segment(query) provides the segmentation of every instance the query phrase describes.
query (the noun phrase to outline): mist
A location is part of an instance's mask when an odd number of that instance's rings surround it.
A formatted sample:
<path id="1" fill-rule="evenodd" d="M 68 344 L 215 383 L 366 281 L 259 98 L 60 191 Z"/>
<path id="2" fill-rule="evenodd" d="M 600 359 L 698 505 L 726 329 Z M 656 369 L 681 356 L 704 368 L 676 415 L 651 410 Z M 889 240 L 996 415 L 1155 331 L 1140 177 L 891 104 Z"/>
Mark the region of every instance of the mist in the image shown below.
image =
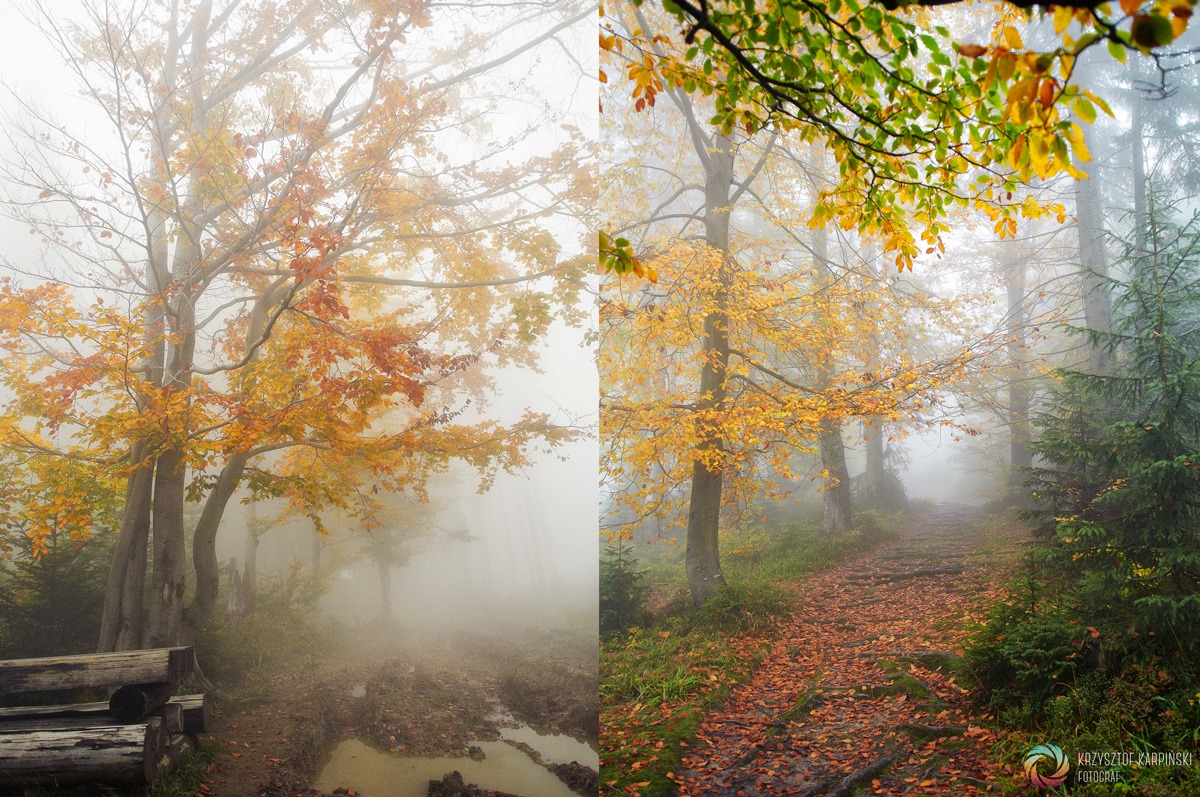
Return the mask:
<path id="1" fill-rule="evenodd" d="M 0 622 L 0 649 L 7 658 L 71 656 L 85 669 L 96 651 L 134 660 L 144 651 L 169 651 L 174 663 L 130 756 L 148 762 L 139 772 L 100 778 L 177 781 L 195 769 L 207 795 L 323 793 L 426 794 L 432 780 L 465 794 L 475 787 L 548 796 L 597 790 L 596 370 L 592 262 L 596 64 L 585 45 L 594 8 L 576 4 L 129 2 L 11 6 L 0 38 L 5 134 L 0 143 L 1 468 L 5 471 L 0 591 L 13 598 Z M 29 765 L 29 780 L 78 779 L 53 760 Z M 195 708 L 186 730 L 165 700 Z M 55 728 L 80 746 L 81 726 Z"/>

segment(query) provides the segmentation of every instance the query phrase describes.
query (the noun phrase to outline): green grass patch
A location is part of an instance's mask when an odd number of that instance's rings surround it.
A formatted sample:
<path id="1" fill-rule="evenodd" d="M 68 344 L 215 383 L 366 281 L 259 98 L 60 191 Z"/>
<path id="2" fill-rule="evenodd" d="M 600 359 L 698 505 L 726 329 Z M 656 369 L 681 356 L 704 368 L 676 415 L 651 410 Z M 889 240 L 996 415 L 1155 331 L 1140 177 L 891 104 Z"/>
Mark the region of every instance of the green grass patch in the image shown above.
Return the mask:
<path id="1" fill-rule="evenodd" d="M 820 534 L 816 523 L 800 521 L 736 532 L 724 539 L 723 570 L 728 585 L 700 609 L 690 607 L 681 549 L 662 546 L 639 549 L 638 555 L 645 578 L 657 596 L 656 609 L 643 624 L 603 639 L 601 651 L 601 795 L 617 795 L 634 785 L 642 797 L 669 797 L 679 792 L 667 775 L 677 768 L 706 711 L 720 704 L 734 687 L 753 674 L 771 645 L 770 629 L 794 610 L 798 597 L 786 585 L 811 572 L 841 563 L 895 537 L 901 516 L 863 513 L 856 531 L 833 537 Z"/>

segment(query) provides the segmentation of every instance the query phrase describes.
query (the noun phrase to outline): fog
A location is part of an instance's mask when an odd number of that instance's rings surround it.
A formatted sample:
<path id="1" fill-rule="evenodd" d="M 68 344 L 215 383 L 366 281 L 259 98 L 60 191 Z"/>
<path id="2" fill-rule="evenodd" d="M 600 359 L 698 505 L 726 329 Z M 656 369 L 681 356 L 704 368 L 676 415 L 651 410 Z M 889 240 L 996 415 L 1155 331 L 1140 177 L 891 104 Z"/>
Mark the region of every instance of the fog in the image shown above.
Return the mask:
<path id="1" fill-rule="evenodd" d="M 367 628 L 377 634 L 382 613 L 379 565 L 364 552 L 373 540 L 395 533 L 414 535 L 399 546 L 407 561 L 392 568 L 390 622 L 397 625 L 460 630 L 514 626 L 531 630 L 570 629 L 594 636 L 597 612 L 597 564 L 594 554 L 597 497 L 595 481 L 596 442 L 593 436 L 538 455 L 535 465 L 518 474 L 500 474 L 492 487 L 480 495 L 478 476 L 460 467 L 431 481 L 427 504 L 402 495 L 386 501 L 411 517 L 412 530 L 385 524 L 374 532 L 347 520 L 330 517 L 326 534 L 316 533 L 308 520 L 287 520 L 262 537 L 257 556 L 261 572 L 278 575 L 311 568 L 316 546 L 322 583 L 329 589 L 320 605 L 349 628 Z M 550 412 L 561 422 L 587 429 L 594 424 L 595 368 L 579 331 L 559 327 L 549 343 L 539 348 L 540 373 L 529 369 L 508 369 L 499 377 L 501 389 L 488 415 L 502 421 L 513 421 L 526 409 Z M 247 515 L 244 509 L 231 518 L 219 548 L 222 559 L 244 562 Z M 266 502 L 257 511 L 264 521 L 282 510 Z"/>
<path id="2" fill-rule="evenodd" d="M 255 755 L 197 752 L 213 797 L 298 792 L 301 784 L 370 797 L 426 794 L 430 780 L 462 770 L 483 789 L 565 795 L 597 778 L 597 451 L 594 246 L 596 106 L 595 7 L 585 3 L 165 2 L 136 0 L 55 2 L 6 3 L 0 39 L 0 349 L 0 505 L 8 511 L 0 538 L 0 659 L 169 649 L 184 665 L 155 694 L 186 688 L 221 706 L 189 729 Z M 142 755 L 168 774 L 197 743 L 164 719 L 162 701 L 147 711 Z"/>
<path id="3" fill-rule="evenodd" d="M 488 491 L 479 494 L 475 475 L 460 467 L 431 480 L 423 530 L 408 562 L 394 567 L 393 616 L 397 622 L 467 624 L 505 620 L 537 626 L 569 626 L 587 631 L 594 623 L 596 571 L 592 544 L 596 522 L 594 414 L 595 370 L 583 328 L 557 323 L 534 348 L 531 368 L 492 368 L 496 394 L 474 404 L 464 417 L 512 424 L 527 410 L 548 413 L 555 422 L 581 429 L 586 438 L 534 456 L 535 465 L 518 474 L 501 473 Z M 447 138 L 451 159 L 468 160 L 486 150 L 486 140 L 511 139 L 505 157 L 515 163 L 562 141 L 562 125 L 592 127 L 594 100 L 588 99 L 594 56 L 579 58 L 577 40 L 587 40 L 577 25 L 513 61 L 485 73 L 476 91 L 505 86 L 509 101 L 482 99 L 478 124 L 483 137 Z M 312 566 L 314 544 L 323 552 L 322 576 L 330 590 L 322 605 L 347 624 L 362 624 L 379 613 L 379 572 L 361 556 L 369 532 L 331 517 L 329 531 L 314 543 L 311 523 L 293 516 L 263 536 L 257 562 L 262 575 L 283 578 L 292 568 Z M 80 98 L 72 75 L 41 32 L 10 4 L 0 34 L 0 78 L 9 94 L 5 103 L 9 116 L 21 118 L 27 103 L 57 119 L 68 120 L 74 133 L 104 149 L 109 130 L 101 111 Z M 45 262 L 46 250 L 18 219 L 5 218 L 0 223 L 5 243 L 3 256 L 19 279 L 31 284 L 60 270 Z M 237 504 L 226 516 L 216 545 L 221 562 L 244 561 L 248 509 Z M 450 48 L 477 21 L 458 13 L 455 23 L 422 31 L 415 46 L 425 51 L 410 68 L 418 70 L 437 47 Z M 579 245 L 580 222 L 561 217 L 547 222 L 567 251 Z M 518 47 L 533 28 L 515 25 L 492 44 L 493 52 Z M 268 501 L 252 510 L 258 522 L 271 523 L 286 507 Z M 53 8 L 65 24 L 83 7 L 64 4 Z M 414 495 L 399 495 L 400 504 L 419 505 Z"/>

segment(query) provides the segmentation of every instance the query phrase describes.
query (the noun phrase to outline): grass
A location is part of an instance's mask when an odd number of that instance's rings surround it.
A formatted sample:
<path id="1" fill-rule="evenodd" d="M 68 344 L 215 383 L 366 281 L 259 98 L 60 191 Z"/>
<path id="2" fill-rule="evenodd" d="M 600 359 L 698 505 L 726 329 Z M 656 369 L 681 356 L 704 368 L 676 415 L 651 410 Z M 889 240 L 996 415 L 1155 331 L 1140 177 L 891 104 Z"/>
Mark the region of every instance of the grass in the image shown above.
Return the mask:
<path id="1" fill-rule="evenodd" d="M 221 755 L 227 752 L 228 744 L 200 738 L 195 752 L 181 761 L 178 767 L 167 776 L 153 783 L 146 792 L 147 797 L 192 797 L 202 792 L 201 788 L 207 782 L 210 765 Z"/>
<path id="2" fill-rule="evenodd" d="M 1118 675 L 1095 673 L 1079 678 L 1070 689 L 1044 706 L 1021 706 L 1003 711 L 997 721 L 1006 731 L 992 753 L 997 760 L 1017 763 L 1037 744 L 1048 742 L 1061 747 L 1071 764 L 1071 774 L 1062 791 L 1082 797 L 1099 797 L 1103 795 L 1143 795 L 1147 797 L 1167 797 L 1171 795 L 1200 794 L 1200 694 L 1175 700 L 1157 693 L 1171 688 L 1171 677 L 1160 668 L 1135 667 Z M 1090 752 L 1131 753 L 1135 763 L 1131 766 L 1078 766 L 1078 754 Z M 1192 753 L 1191 766 L 1152 766 L 1136 762 L 1139 753 Z M 1081 768 L 1092 772 L 1111 769 L 1119 774 L 1118 782 L 1083 783 L 1079 778 Z M 1024 795 L 1028 790 L 1014 789 L 1003 794 Z"/>
<path id="3" fill-rule="evenodd" d="M 653 587 L 657 612 L 643 625 L 603 640 L 601 652 L 601 795 L 638 794 L 644 797 L 669 797 L 679 790 L 667 775 L 677 768 L 694 737 L 706 710 L 721 703 L 732 689 L 752 675 L 770 647 L 770 630 L 794 609 L 799 598 L 786 585 L 812 572 L 841 563 L 894 537 L 900 516 L 862 513 L 857 530 L 835 537 L 819 534 L 816 522 L 803 520 L 733 533 L 723 543 L 728 552 L 722 559 L 727 586 L 700 609 L 690 607 L 681 550 L 659 547 L 639 551 L 648 581 Z"/>

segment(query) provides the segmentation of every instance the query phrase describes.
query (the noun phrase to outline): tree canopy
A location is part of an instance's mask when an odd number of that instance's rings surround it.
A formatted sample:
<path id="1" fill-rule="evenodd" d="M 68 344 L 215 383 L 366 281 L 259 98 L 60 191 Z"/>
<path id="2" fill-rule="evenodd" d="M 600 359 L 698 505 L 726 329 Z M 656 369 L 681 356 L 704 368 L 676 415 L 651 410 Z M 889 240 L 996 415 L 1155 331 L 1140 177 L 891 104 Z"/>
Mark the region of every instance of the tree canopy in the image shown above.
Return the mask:
<path id="1" fill-rule="evenodd" d="M 48 4 L 35 10 L 41 27 L 75 74 L 84 97 L 109 124 L 108 136 L 89 135 L 27 104 L 11 131 L 22 158 L 5 167 L 11 210 L 44 242 L 47 263 L 36 270 L 12 262 L 0 288 L 0 371 L 7 389 L 0 439 L 16 468 L 62 488 L 5 497 L 12 518 L 25 518 L 36 549 L 55 523 L 74 536 L 89 534 L 98 518 L 80 484 L 104 483 L 124 497 L 101 647 L 159 645 L 193 637 L 212 611 L 217 583 L 215 540 L 225 508 L 240 489 L 247 499 L 279 498 L 314 518 L 327 507 L 365 514 L 378 508 L 369 490 L 415 489 L 452 459 L 464 459 L 484 474 L 522 465 L 534 443 L 556 444 L 574 435 L 538 413 L 506 426 L 473 412 L 493 390 L 492 368 L 536 361 L 536 342 L 556 319 L 579 320 L 584 314 L 575 300 L 586 260 L 576 240 L 594 197 L 591 145 L 579 130 L 563 125 L 533 85 L 522 89 L 497 71 L 586 17 L 578 7 L 512 4 L 502 20 L 522 43 L 498 48 L 469 11 L 430 4 L 201 3 L 90 3 L 67 25 Z M 504 104 L 502 97 L 542 102 L 543 114 L 512 130 L 479 122 Z M 202 507 L 195 525 L 184 521 L 188 501 Z M 142 606 L 147 567 L 151 569 L 148 607 Z M 194 570 L 195 596 L 184 608 Z"/>
<path id="2" fill-rule="evenodd" d="M 661 5 L 679 24 L 673 36 L 620 32 L 611 24 L 602 25 L 600 45 L 634 54 L 625 70 L 636 109 L 651 107 L 666 86 L 714 97 L 713 123 L 725 131 L 784 127 L 828 148 L 837 162 L 838 177 L 817 205 L 811 223 L 816 226 L 832 223 L 881 238 L 901 268 L 910 268 L 917 255 L 939 253 L 953 207 L 973 207 L 988 213 L 1001 231 L 1014 232 L 1017 216 L 1064 215 L 1062 206 L 1012 198 L 1018 183 L 1064 173 L 1079 179 L 1090 156 L 1081 127 L 1110 109 L 1100 96 L 1073 80 L 1077 58 L 1091 48 L 1107 46 L 1113 58 L 1124 60 L 1129 49 L 1151 56 L 1185 31 L 1194 5 L 1189 1 L 1146 3 L 1129 0 L 1116 6 L 1086 2 L 1040 6 L 1036 12 L 1017 2 L 993 15 L 978 42 L 957 40 L 979 20 L 921 7 L 949 4 L 940 0 L 912 4 L 858 0 L 792 1 L 764 4 L 734 0 L 665 0 Z M 600 241 L 607 269 L 632 271 L 641 264 L 620 241 Z"/>

